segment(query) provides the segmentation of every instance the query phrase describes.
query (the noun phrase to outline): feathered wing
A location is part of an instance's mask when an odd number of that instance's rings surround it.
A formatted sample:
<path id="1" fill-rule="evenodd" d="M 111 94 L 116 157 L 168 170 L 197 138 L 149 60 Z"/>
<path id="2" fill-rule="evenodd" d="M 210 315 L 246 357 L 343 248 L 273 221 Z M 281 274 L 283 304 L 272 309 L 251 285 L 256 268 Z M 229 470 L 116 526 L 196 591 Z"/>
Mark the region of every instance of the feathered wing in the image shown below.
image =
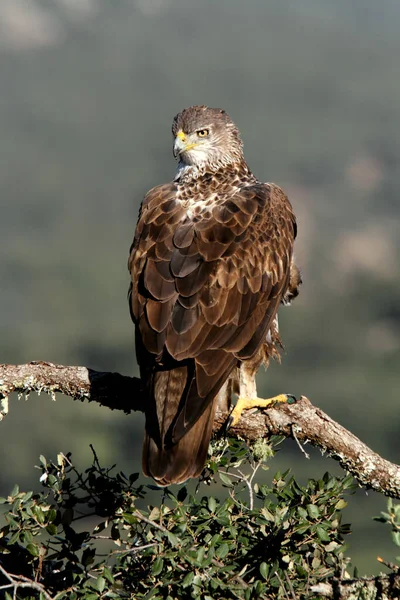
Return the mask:
<path id="1" fill-rule="evenodd" d="M 147 394 L 146 425 L 143 458 L 143 471 L 163 485 L 182 482 L 199 474 L 203 468 L 212 431 L 217 393 L 239 361 L 252 357 L 263 342 L 288 287 L 295 232 L 295 219 L 289 202 L 279 187 L 254 181 L 238 188 L 225 183 L 208 201 L 186 205 L 176 183 L 166 184 L 150 191 L 143 202 L 129 262 L 132 279 L 130 298 L 132 317 L 136 325 L 137 356 Z M 207 188 L 212 190 L 212 181 L 206 180 Z M 187 193 L 199 192 L 198 188 Z"/>

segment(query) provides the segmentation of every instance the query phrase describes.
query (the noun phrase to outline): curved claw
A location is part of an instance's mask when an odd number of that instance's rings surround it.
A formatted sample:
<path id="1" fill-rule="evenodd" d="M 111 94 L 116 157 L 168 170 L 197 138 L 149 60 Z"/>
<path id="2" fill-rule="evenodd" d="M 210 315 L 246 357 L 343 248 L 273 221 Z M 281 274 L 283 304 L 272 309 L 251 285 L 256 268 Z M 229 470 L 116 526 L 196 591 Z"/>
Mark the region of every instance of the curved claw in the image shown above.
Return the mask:
<path id="1" fill-rule="evenodd" d="M 297 399 L 295 395 L 288 393 L 286 393 L 287 401 L 288 404 L 293 404 L 297 402 Z"/>

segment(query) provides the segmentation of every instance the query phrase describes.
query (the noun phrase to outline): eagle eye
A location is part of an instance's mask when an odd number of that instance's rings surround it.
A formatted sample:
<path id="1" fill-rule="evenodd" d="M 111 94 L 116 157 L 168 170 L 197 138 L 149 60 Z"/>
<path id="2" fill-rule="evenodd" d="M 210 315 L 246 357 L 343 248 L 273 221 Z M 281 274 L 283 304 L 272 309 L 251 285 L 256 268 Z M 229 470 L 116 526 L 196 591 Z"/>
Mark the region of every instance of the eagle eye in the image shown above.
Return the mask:
<path id="1" fill-rule="evenodd" d="M 197 136 L 203 138 L 208 136 L 209 134 L 209 129 L 201 129 L 196 131 Z"/>

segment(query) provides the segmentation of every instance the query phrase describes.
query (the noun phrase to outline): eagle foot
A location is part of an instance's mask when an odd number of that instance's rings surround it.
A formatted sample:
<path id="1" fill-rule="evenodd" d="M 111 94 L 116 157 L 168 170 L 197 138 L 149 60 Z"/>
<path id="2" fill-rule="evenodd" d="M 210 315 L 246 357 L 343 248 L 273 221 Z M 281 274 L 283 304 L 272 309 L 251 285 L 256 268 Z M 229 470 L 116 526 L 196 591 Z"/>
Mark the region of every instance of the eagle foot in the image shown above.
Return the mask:
<path id="1" fill-rule="evenodd" d="M 261 408 L 262 409 L 272 406 L 279 403 L 295 404 L 297 398 L 293 395 L 284 393 L 268 399 L 252 398 L 245 398 L 239 397 L 228 419 L 227 428 L 228 429 L 238 423 L 244 410 Z"/>

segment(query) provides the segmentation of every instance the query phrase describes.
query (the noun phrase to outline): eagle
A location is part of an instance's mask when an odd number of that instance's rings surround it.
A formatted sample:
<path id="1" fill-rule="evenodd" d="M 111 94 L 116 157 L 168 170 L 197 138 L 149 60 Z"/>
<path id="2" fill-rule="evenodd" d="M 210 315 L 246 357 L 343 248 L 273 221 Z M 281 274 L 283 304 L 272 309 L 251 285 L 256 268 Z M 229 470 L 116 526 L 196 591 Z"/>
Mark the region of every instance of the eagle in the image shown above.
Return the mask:
<path id="1" fill-rule="evenodd" d="M 240 396 L 232 419 L 237 420 L 244 407 L 288 400 L 285 394 L 261 402 L 257 397 L 255 376 L 260 366 L 278 353 L 279 339 L 277 315 L 280 304 L 287 304 L 297 295 L 301 277 L 293 258 L 296 222 L 292 207 L 282 189 L 274 184 L 261 182 L 253 175 L 244 158 L 242 140 L 238 129 L 225 110 L 203 106 L 190 106 L 173 119 L 174 156 L 179 162 L 173 181 L 155 187 L 147 193 L 142 203 L 128 263 L 131 279 L 129 298 L 131 316 L 135 326 L 136 354 L 143 386 L 145 418 L 142 467 L 144 474 L 152 477 L 160 487 L 183 482 L 199 475 L 204 467 L 218 403 L 227 409 L 233 390 Z"/>

